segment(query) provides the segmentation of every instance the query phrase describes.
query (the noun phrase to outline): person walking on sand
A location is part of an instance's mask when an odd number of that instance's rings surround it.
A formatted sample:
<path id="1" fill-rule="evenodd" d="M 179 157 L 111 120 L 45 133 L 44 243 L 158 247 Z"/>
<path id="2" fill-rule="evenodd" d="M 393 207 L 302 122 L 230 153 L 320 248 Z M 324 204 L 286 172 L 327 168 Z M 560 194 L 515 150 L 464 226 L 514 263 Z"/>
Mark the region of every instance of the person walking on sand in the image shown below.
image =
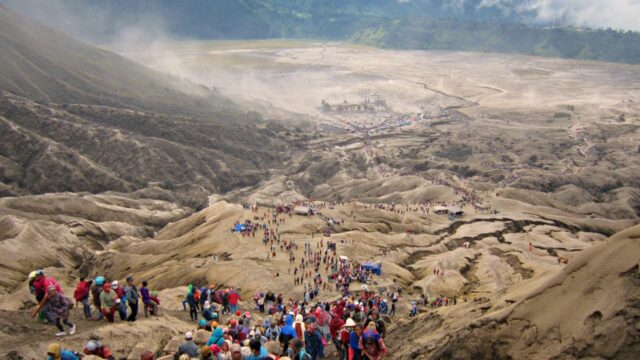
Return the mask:
<path id="1" fill-rule="evenodd" d="M 57 291 L 55 285 L 50 285 L 46 294 L 42 300 L 33 312 L 32 317 L 36 317 L 39 311 L 46 305 L 48 305 L 47 316 L 55 322 L 55 326 L 58 328 L 59 332 L 55 334 L 58 337 L 66 335 L 62 324 L 69 326 L 69 334 L 72 335 L 75 333 L 76 329 L 75 325 L 68 320 L 70 307 L 72 306 L 72 302 L 67 298 Z"/>

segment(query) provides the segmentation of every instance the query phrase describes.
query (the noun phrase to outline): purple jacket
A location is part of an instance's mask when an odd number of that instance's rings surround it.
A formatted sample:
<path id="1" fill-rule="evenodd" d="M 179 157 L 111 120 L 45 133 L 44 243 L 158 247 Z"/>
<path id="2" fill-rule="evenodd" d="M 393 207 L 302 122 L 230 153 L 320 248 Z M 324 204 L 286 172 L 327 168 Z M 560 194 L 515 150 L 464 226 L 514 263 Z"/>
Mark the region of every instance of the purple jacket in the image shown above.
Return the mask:
<path id="1" fill-rule="evenodd" d="M 144 287 L 143 286 L 140 290 L 140 295 L 141 293 L 143 303 L 146 304 L 150 303 L 151 301 L 150 294 L 148 288 Z"/>

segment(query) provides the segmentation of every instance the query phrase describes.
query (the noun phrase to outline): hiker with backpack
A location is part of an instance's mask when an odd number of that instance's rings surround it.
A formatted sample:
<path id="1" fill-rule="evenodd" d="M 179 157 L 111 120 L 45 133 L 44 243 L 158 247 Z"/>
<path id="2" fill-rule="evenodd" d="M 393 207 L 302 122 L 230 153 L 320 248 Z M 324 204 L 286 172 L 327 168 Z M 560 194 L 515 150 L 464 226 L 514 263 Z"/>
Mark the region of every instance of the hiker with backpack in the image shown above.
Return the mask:
<path id="1" fill-rule="evenodd" d="M 103 287 L 105 280 L 104 276 L 97 276 L 94 280 L 93 284 L 90 288 L 90 290 L 94 306 L 98 312 L 98 316 L 97 320 L 99 321 L 103 319 L 104 317 L 102 310 L 101 302 L 100 297 Z"/>
<path id="2" fill-rule="evenodd" d="M 55 285 L 51 284 L 48 289 L 47 293 L 31 315 L 35 318 L 40 310 L 46 305 L 48 305 L 47 318 L 52 319 L 59 331 L 55 335 L 59 337 L 66 335 L 63 324 L 69 326 L 69 334 L 73 335 L 76 329 L 75 325 L 68 320 L 70 307 L 72 309 L 73 303 L 61 293 L 57 291 Z"/>

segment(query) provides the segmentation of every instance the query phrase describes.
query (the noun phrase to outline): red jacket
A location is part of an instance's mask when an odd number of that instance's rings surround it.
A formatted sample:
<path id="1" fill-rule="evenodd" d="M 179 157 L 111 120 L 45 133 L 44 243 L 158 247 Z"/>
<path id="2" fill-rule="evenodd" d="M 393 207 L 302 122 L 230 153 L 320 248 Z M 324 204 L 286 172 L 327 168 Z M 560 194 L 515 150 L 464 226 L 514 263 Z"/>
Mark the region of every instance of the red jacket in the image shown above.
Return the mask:
<path id="1" fill-rule="evenodd" d="M 350 343 L 350 332 L 344 328 L 342 328 L 339 333 L 340 337 L 341 343 L 346 345 Z"/>
<path id="2" fill-rule="evenodd" d="M 334 316 L 331 321 L 329 325 L 329 327 L 332 338 L 337 338 L 338 334 L 338 333 L 345 323 L 342 319 L 335 316 Z"/>
<path id="3" fill-rule="evenodd" d="M 88 284 L 84 281 L 80 281 L 77 285 L 77 286 L 74 292 L 74 299 L 80 302 L 81 301 L 88 297 L 89 293 L 89 289 Z"/>
<path id="4" fill-rule="evenodd" d="M 240 296 L 236 291 L 232 292 L 228 295 L 229 304 L 232 305 L 237 305 L 237 304 L 240 299 Z"/>
<path id="5" fill-rule="evenodd" d="M 113 359 L 113 355 L 109 348 L 107 346 L 103 346 L 99 348 L 93 353 L 89 352 L 85 347 L 84 352 L 84 353 L 88 355 L 94 355 L 103 359 Z"/>
<path id="6" fill-rule="evenodd" d="M 123 287 L 119 285 L 116 289 L 114 289 L 117 296 L 120 300 L 124 296 L 125 292 Z"/>

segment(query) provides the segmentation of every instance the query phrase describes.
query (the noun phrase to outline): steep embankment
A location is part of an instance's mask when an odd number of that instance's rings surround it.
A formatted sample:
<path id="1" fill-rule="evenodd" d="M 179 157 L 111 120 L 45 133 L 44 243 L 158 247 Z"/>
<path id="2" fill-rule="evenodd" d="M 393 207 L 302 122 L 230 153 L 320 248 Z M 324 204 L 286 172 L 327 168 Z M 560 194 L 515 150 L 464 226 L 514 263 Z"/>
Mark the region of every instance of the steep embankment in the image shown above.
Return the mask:
<path id="1" fill-rule="evenodd" d="M 255 184 L 268 175 L 266 169 L 277 166 L 287 156 L 288 142 L 282 141 L 285 128 L 274 123 L 267 126 L 258 115 L 246 113 L 215 91 L 168 77 L 115 54 L 75 40 L 4 8 L 0 9 L 0 196 L 66 191 L 133 191 L 157 183 L 170 190 L 182 186 L 183 203 L 194 207 L 204 205 L 207 194 Z"/>
<path id="2" fill-rule="evenodd" d="M 398 359 L 433 358 L 573 358 L 596 357 L 627 359 L 636 357 L 640 352 L 640 330 L 637 325 L 640 318 L 640 274 L 638 259 L 640 252 L 640 226 L 635 226 L 581 252 L 562 271 L 542 282 L 531 283 L 526 287 L 509 292 L 502 296 L 466 304 L 453 310 L 439 311 L 429 311 L 414 320 L 403 322 L 391 331 L 388 341 Z M 416 337 L 419 332 L 426 335 Z"/>

